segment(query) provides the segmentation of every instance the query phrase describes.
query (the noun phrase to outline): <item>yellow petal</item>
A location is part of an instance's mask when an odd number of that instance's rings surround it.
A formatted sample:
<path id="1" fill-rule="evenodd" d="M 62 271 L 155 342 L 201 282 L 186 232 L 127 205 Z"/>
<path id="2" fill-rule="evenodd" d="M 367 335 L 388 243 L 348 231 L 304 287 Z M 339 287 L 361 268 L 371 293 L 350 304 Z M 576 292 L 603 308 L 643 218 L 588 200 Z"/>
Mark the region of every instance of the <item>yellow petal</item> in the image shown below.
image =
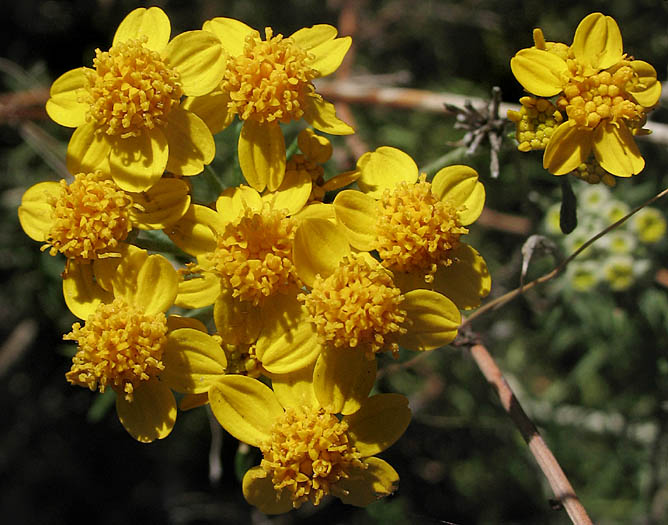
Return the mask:
<path id="1" fill-rule="evenodd" d="M 622 37 L 618 26 L 614 19 L 601 13 L 591 13 L 582 20 L 576 30 L 571 48 L 578 62 L 589 66 L 595 70 L 606 69 L 618 63 L 623 57 L 623 48 Z"/>
<path id="2" fill-rule="evenodd" d="M 328 348 L 321 353 L 316 363 L 313 379 L 313 387 L 320 406 L 331 413 L 351 414 L 359 410 L 363 403 L 367 398 L 376 378 L 377 364 L 375 359 L 367 359 L 364 353 L 356 349 L 340 348 Z"/>
<path id="3" fill-rule="evenodd" d="M 314 366 L 310 366 L 287 374 L 272 375 L 272 388 L 281 405 L 286 408 L 291 407 L 312 407 L 317 408 L 320 406 L 317 400 L 313 386 L 313 376 Z"/>
<path id="4" fill-rule="evenodd" d="M 341 478 L 332 488 L 332 494 L 339 498 L 343 503 L 360 507 L 364 507 L 376 501 L 393 493 L 398 489 L 399 477 L 396 471 L 386 461 L 373 457 L 363 460 L 367 467 L 351 470 L 349 478 Z"/>
<path id="5" fill-rule="evenodd" d="M 99 169 L 105 172 L 109 172 L 108 160 L 112 147 L 106 135 L 102 133 L 96 133 L 94 124 L 90 122 L 82 125 L 77 128 L 70 139 L 67 150 L 66 163 L 69 172 L 74 174 L 81 173 L 89 173 Z"/>
<path id="6" fill-rule="evenodd" d="M 318 70 L 320 78 L 334 73 L 338 69 L 342 62 L 352 43 L 351 37 L 343 37 L 325 42 L 311 49 L 311 51 L 316 57 L 315 61 L 310 64 L 314 69 Z"/>
<path id="7" fill-rule="evenodd" d="M 252 303 L 245 301 L 240 301 L 232 296 L 232 290 L 224 289 L 220 291 L 214 305 L 214 321 L 219 334 L 224 342 L 228 344 L 250 344 L 255 342 L 263 325 L 262 312 L 260 308 L 252 305 Z"/>
<path id="8" fill-rule="evenodd" d="M 185 411 L 200 407 L 208 404 L 208 391 L 207 393 L 197 394 L 185 394 L 181 399 L 178 406 L 179 410 Z"/>
<path id="9" fill-rule="evenodd" d="M 167 327 L 170 332 L 183 328 L 190 328 L 204 333 L 208 333 L 206 326 L 202 322 L 197 319 L 193 317 L 188 317 L 177 315 L 170 315 L 167 319 Z"/>
<path id="10" fill-rule="evenodd" d="M 411 418 L 411 412 L 408 406 L 408 400 L 405 396 L 398 394 L 380 394 L 368 398 L 357 412 L 343 417 L 343 421 L 347 422 L 349 426 L 348 432 L 352 439 L 352 443 L 363 457 L 373 456 L 385 450 L 398 440 L 407 428 Z"/>
<path id="11" fill-rule="evenodd" d="M 141 308 L 147 314 L 153 314 L 165 311 L 173 305 L 178 289 L 178 277 L 170 262 L 161 255 L 155 254 L 148 257 L 138 270 L 135 282 L 124 279 L 114 280 L 114 290 L 117 296 L 123 297 L 128 303 Z"/>
<path id="12" fill-rule="evenodd" d="M 66 304 L 70 311 L 76 316 L 81 319 L 86 319 L 97 309 L 100 304 L 104 304 L 112 302 L 114 298 L 113 294 L 105 290 L 96 283 L 93 277 L 93 264 L 78 263 L 69 259 L 63 279 L 63 293 Z"/>
<path id="13" fill-rule="evenodd" d="M 369 251 L 376 249 L 377 243 L 377 226 L 378 208 L 377 201 L 368 195 L 356 190 L 345 190 L 338 193 L 334 200 L 333 204 L 337 220 L 342 227 L 351 245 L 358 250 Z"/>
<path id="14" fill-rule="evenodd" d="M 96 282 L 104 289 L 108 291 L 113 291 L 114 283 L 119 267 L 121 267 L 120 272 L 124 272 L 124 268 L 130 266 L 136 268 L 140 268 L 149 255 L 147 251 L 126 243 L 121 243 L 118 248 L 119 257 L 107 257 L 93 261 L 93 271 Z M 135 277 L 138 270 L 131 272 Z"/>
<path id="15" fill-rule="evenodd" d="M 62 192 L 62 187 L 60 183 L 52 181 L 38 183 L 32 186 L 23 194 L 21 204 L 18 209 L 18 216 L 21 226 L 26 234 L 35 241 L 44 242 L 53 224 L 52 213 L 53 215 L 53 207 L 49 202 L 50 199 L 58 199 Z"/>
<path id="16" fill-rule="evenodd" d="M 148 41 L 144 44 L 148 48 L 160 52 L 168 43 L 171 32 L 171 27 L 169 19 L 165 13 L 158 7 L 152 7 L 148 8 L 138 8 L 129 13 L 120 24 L 115 33 L 112 46 L 133 39 L 138 39 L 144 36 L 148 37 Z"/>
<path id="17" fill-rule="evenodd" d="M 334 135 L 348 135 L 356 132 L 353 128 L 337 117 L 334 105 L 326 101 L 320 96 L 316 94 L 310 94 L 307 98 L 304 109 L 304 119 L 317 130 Z"/>
<path id="18" fill-rule="evenodd" d="M 267 515 L 282 514 L 293 510 L 292 499 L 288 490 L 284 490 L 279 493 L 275 490 L 271 475 L 268 475 L 266 471 L 259 466 L 256 466 L 247 471 L 243 478 L 242 485 L 242 489 L 244 497 L 248 503 L 254 506 Z"/>
<path id="19" fill-rule="evenodd" d="M 533 48 L 520 50 L 512 59 L 510 63 L 512 72 L 518 81 L 528 92 L 541 97 L 551 97 L 561 92 L 563 83 L 562 79 L 568 71 L 566 62 L 556 55 L 547 51 Z"/>
<path id="20" fill-rule="evenodd" d="M 461 316 L 456 306 L 451 300 L 439 293 L 430 290 L 416 289 L 404 294 L 405 300 L 402 304 L 402 308 L 406 310 L 409 323 L 405 324 L 408 332 L 400 337 L 399 344 L 409 349 L 421 351 L 432 350 L 448 344 L 456 337 L 458 328 L 461 323 Z"/>
<path id="21" fill-rule="evenodd" d="M 401 182 L 412 184 L 418 180 L 418 170 L 417 166 L 411 157 L 397 148 L 384 146 L 378 148 L 374 151 L 363 154 L 358 160 L 356 169 L 362 173 L 357 181 L 360 188 L 364 193 L 378 200 L 386 189 L 392 190 Z"/>
<path id="22" fill-rule="evenodd" d="M 238 147 L 239 162 L 243 174 L 248 184 L 260 192 L 267 188 L 272 191 L 279 187 L 285 174 L 286 157 L 285 142 L 281 128 L 277 123 L 267 124 L 262 124 L 252 120 L 248 120 L 244 122 L 239 138 Z"/>
<path id="23" fill-rule="evenodd" d="M 468 225 L 474 222 L 480 215 L 483 209 L 485 201 L 485 189 L 478 179 L 478 173 L 471 167 L 460 165 L 444 167 L 435 175 L 432 185 L 432 192 L 440 201 L 447 201 L 453 204 L 458 208 L 460 221 L 464 225 Z"/>
<path id="24" fill-rule="evenodd" d="M 164 229 L 170 226 L 183 217 L 190 207 L 190 186 L 185 181 L 174 178 L 162 178 L 145 192 L 132 194 L 133 204 L 131 211 L 131 218 L 133 225 L 141 229 Z"/>
<path id="25" fill-rule="evenodd" d="M 280 187 L 274 192 L 267 193 L 263 195 L 263 200 L 269 203 L 273 209 L 280 210 L 287 210 L 289 215 L 293 215 L 300 211 L 307 203 L 311 193 L 312 185 L 312 179 L 309 173 L 305 170 L 292 170 L 287 172 Z"/>
<path id="26" fill-rule="evenodd" d="M 661 83 L 657 81 L 655 69 L 649 63 L 638 60 L 634 60 L 630 62 L 634 71 L 638 77 L 637 82 L 626 88 L 632 95 L 635 100 L 641 105 L 646 108 L 650 108 L 657 104 L 662 92 Z"/>
<path id="27" fill-rule="evenodd" d="M 208 272 L 204 272 L 200 276 L 196 276 L 190 279 L 180 281 L 178 285 L 178 293 L 174 305 L 182 308 L 191 309 L 200 308 L 214 304 L 220 292 L 220 279 L 212 273 Z"/>
<path id="28" fill-rule="evenodd" d="M 310 27 L 300 29 L 293 33 L 289 38 L 293 39 L 296 44 L 304 51 L 310 51 L 318 46 L 333 40 L 335 39 L 338 33 L 337 29 L 333 26 L 326 24 L 318 24 Z"/>
<path id="29" fill-rule="evenodd" d="M 232 58 L 243 54 L 246 37 L 256 31 L 242 22 L 235 19 L 222 17 L 218 17 L 203 23 L 203 30 L 208 31 L 217 36 L 225 50 Z"/>
<path id="30" fill-rule="evenodd" d="M 216 36 L 206 31 L 196 30 L 182 33 L 175 37 L 167 46 L 164 53 L 169 65 L 179 73 L 184 93 L 189 96 L 205 95 L 219 86 L 226 68 L 227 55 L 223 49 L 219 40 Z"/>
<path id="31" fill-rule="evenodd" d="M 485 262 L 481 255 L 469 245 L 461 243 L 453 252 L 452 256 L 455 260 L 452 265 L 446 267 L 442 266 L 436 272 L 432 286 L 434 290 L 444 295 L 454 302 L 459 309 L 467 309 L 476 308 L 480 303 L 480 299 L 488 294 L 491 288 L 491 278 Z"/>
<path id="32" fill-rule="evenodd" d="M 161 380 L 178 392 L 194 394 L 208 392 L 210 386 L 224 374 L 227 366 L 227 360 L 224 351 L 212 336 L 191 328 L 181 328 L 169 333 L 162 358 L 165 369 L 160 375 Z"/>
<path id="33" fill-rule="evenodd" d="M 602 168 L 614 175 L 621 177 L 629 177 L 641 172 L 644 168 L 645 162 L 639 151 L 632 134 L 623 122 L 617 124 L 606 122 L 598 126 L 594 132 L 593 149 L 597 160 Z"/>
<path id="34" fill-rule="evenodd" d="M 323 219 L 336 224 L 336 216 L 332 204 L 328 204 L 320 202 L 312 202 L 299 211 L 295 216 L 300 221 L 312 218 L 319 219 Z"/>
<path id="35" fill-rule="evenodd" d="M 269 299 L 262 307 L 263 327 L 256 344 L 256 353 L 264 368 L 272 374 L 285 374 L 308 367 L 314 363 L 320 353 L 321 349 L 314 326 L 309 321 L 309 311 L 296 299 L 297 291 L 293 294 L 280 294 Z"/>
<path id="36" fill-rule="evenodd" d="M 50 118 L 59 124 L 68 127 L 77 127 L 83 125 L 86 121 L 86 115 L 90 105 L 79 101 L 80 94 L 86 83 L 85 72 L 87 68 L 82 67 L 68 71 L 55 80 L 50 89 L 50 97 L 47 101 L 46 106 L 46 111 Z"/>
<path id="37" fill-rule="evenodd" d="M 263 204 L 262 198 L 256 190 L 246 185 L 242 185 L 228 188 L 222 192 L 216 202 L 216 209 L 222 220 L 226 223 L 235 222 L 245 210 L 261 211 Z"/>
<path id="38" fill-rule="evenodd" d="M 274 392 L 261 382 L 246 376 L 236 375 L 227 375 L 222 377 L 209 388 L 209 402 L 214 415 L 223 428 L 239 440 L 252 446 L 258 447 L 265 441 L 269 439 L 272 426 L 276 419 L 283 415 L 283 409 L 276 398 Z"/>
<path id="39" fill-rule="evenodd" d="M 313 218 L 302 220 L 295 233 L 293 249 L 293 259 L 297 273 L 302 281 L 309 286 L 312 286 L 316 275 L 320 274 L 324 278 L 331 274 L 338 266 L 340 260 L 351 253 L 349 244 L 341 228 L 326 219 Z"/>
<path id="40" fill-rule="evenodd" d="M 154 379 L 146 382 L 135 388 L 132 402 L 128 402 L 121 393 L 116 395 L 116 410 L 121 423 L 131 436 L 140 442 L 147 443 L 167 437 L 171 432 L 176 420 L 177 412 L 176 402 L 172 392 L 166 385 L 158 380 Z"/>
<path id="41" fill-rule="evenodd" d="M 574 125 L 570 125 L 569 122 L 565 122 L 560 125 L 554 131 L 545 150 L 543 160 L 543 167 L 551 173 L 555 175 L 562 175 L 570 172 L 577 168 L 581 163 L 585 162 L 591 151 L 593 136 L 591 129 L 587 128 L 580 128 Z"/>
<path id="42" fill-rule="evenodd" d="M 225 226 L 218 213 L 210 208 L 192 203 L 190 207 L 182 218 L 164 231 L 178 247 L 190 255 L 196 256 L 215 251 L 217 244 L 214 231 L 223 231 Z"/>
<path id="43" fill-rule="evenodd" d="M 176 107 L 170 112 L 167 124 L 163 130 L 167 140 L 169 155 L 166 169 L 174 174 L 190 176 L 201 173 L 206 165 L 211 163 L 215 154 L 215 144 L 211 132 L 205 123 L 195 114 Z"/>
<path id="44" fill-rule="evenodd" d="M 229 94 L 215 91 L 206 95 L 186 98 L 182 105 L 182 108 L 194 113 L 204 121 L 212 134 L 216 134 L 229 126 L 234 119 L 234 113 L 228 111 L 227 105 L 230 100 Z"/>
<path id="45" fill-rule="evenodd" d="M 168 141 L 162 130 L 155 128 L 136 137 L 120 138 L 115 139 L 109 155 L 109 162 L 112 177 L 118 186 L 126 191 L 135 192 L 145 191 L 158 181 L 165 170 L 169 155 Z"/>

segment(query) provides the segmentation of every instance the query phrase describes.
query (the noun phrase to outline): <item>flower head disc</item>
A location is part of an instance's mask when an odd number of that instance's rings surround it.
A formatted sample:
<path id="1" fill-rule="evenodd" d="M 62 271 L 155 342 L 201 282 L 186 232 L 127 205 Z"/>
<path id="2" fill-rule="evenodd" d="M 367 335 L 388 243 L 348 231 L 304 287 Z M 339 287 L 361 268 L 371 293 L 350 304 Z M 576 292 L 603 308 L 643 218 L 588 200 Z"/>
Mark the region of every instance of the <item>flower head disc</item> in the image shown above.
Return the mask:
<path id="1" fill-rule="evenodd" d="M 119 189 L 113 181 L 94 173 L 84 174 L 75 175 L 75 181 L 68 185 L 64 180 L 60 180 L 61 188 L 60 196 L 49 195 L 48 200 L 53 209 L 52 213 L 53 221 L 50 229 L 46 235 L 46 243 L 42 249 L 50 249 L 51 256 L 61 251 L 66 257 L 73 259 L 94 259 L 114 255 L 107 252 L 113 252 L 126 237 L 132 228 L 130 214 L 132 206 L 132 201 L 128 194 Z"/>
<path id="2" fill-rule="evenodd" d="M 260 123 L 284 122 L 301 119 L 304 114 L 306 96 L 315 92 L 312 82 L 320 73 L 310 66 L 313 56 L 304 51 L 290 38 L 284 38 L 280 34 L 274 37 L 271 27 L 265 29 L 266 40 L 261 39 L 259 32 L 253 31 L 246 37 L 243 54 L 235 57 L 229 63 L 221 86 L 223 91 L 229 93 L 230 100 L 228 104 L 229 111 L 239 115 L 240 120 L 254 120 Z"/>
<path id="3" fill-rule="evenodd" d="M 157 376 L 165 368 L 161 360 L 166 341 L 167 325 L 165 316 L 162 312 L 155 314 L 146 314 L 139 308 L 129 304 L 121 298 L 116 298 L 112 303 L 100 305 L 94 313 L 88 318 L 84 327 L 77 323 L 73 325 L 72 332 L 64 335 L 62 339 L 78 341 L 78 350 L 73 359 L 73 364 L 66 377 L 70 383 L 75 384 L 104 392 L 106 387 L 110 386 L 119 393 L 124 393 L 125 400 L 132 401 L 135 388 L 142 382 Z"/>
<path id="4" fill-rule="evenodd" d="M 372 264 L 363 255 L 351 255 L 343 258 L 335 271 L 324 280 L 320 275 L 316 276 L 311 293 L 299 296 L 308 309 L 321 340 L 337 348 L 361 348 L 370 359 L 378 352 L 390 350 L 394 353 L 398 351 L 397 337 L 407 332 L 402 325 L 406 318 L 406 312 L 401 308 L 404 298 L 399 288 L 395 286 L 391 274 L 379 265 Z"/>
<path id="5" fill-rule="evenodd" d="M 276 492 L 288 493 L 294 508 L 300 507 L 302 503 L 308 500 L 314 505 L 318 505 L 324 496 L 330 494 L 332 486 L 342 479 L 349 478 L 352 470 L 364 469 L 365 465 L 361 460 L 361 455 L 351 443 L 347 432 L 348 424 L 320 408 L 302 407 L 289 407 L 273 424 L 270 439 L 261 445 L 263 456 L 261 466 L 271 477 Z"/>
<path id="6" fill-rule="evenodd" d="M 178 71 L 168 67 L 158 53 L 144 46 L 147 36 L 141 38 L 120 42 L 111 47 L 108 52 L 103 52 L 98 49 L 94 61 L 95 70 L 86 70 L 85 101 L 91 105 L 86 119 L 94 122 L 104 133 L 125 138 L 138 136 L 145 130 L 164 126 L 171 109 L 179 105 L 183 92 Z"/>
<path id="7" fill-rule="evenodd" d="M 450 253 L 459 243 L 460 235 L 468 233 L 468 229 L 461 225 L 458 207 L 447 200 L 439 200 L 432 192 L 432 187 L 423 173 L 414 185 L 403 181 L 392 190 L 386 189 L 378 203 L 379 211 L 377 226 L 378 252 L 385 266 L 400 272 L 410 272 L 417 271 L 427 273 L 427 282 L 431 280 L 439 265 L 448 266 L 452 263 Z"/>
<path id="8" fill-rule="evenodd" d="M 209 255 L 202 269 L 209 269 L 221 278 L 222 286 L 233 290 L 233 296 L 256 305 L 261 304 L 265 298 L 285 291 L 299 282 L 292 260 L 292 245 L 296 223 L 284 210 L 280 211 L 266 205 L 260 210 L 246 209 L 237 221 L 228 224 L 222 234 L 218 236 L 216 250 Z"/>
<path id="9" fill-rule="evenodd" d="M 545 149 L 554 130 L 563 120 L 561 113 L 557 110 L 556 106 L 546 99 L 525 96 L 520 99 L 521 107 L 519 112 L 511 110 L 508 111 L 508 118 L 516 124 L 516 137 L 519 144 L 518 149 L 523 152 L 534 150 L 543 150 Z"/>
<path id="10" fill-rule="evenodd" d="M 255 343 L 250 344 L 246 343 L 238 344 L 223 344 L 222 347 L 225 353 L 227 360 L 226 374 L 239 374 L 251 377 L 256 378 L 265 373 L 260 360 L 257 356 Z"/>

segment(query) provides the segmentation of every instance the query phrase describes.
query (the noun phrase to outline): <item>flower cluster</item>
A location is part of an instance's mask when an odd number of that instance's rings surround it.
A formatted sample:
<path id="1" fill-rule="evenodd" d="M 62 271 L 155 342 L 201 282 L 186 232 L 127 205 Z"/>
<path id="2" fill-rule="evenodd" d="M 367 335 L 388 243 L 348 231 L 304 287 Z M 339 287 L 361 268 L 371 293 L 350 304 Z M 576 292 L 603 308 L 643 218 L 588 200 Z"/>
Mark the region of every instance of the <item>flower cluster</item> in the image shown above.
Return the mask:
<path id="1" fill-rule="evenodd" d="M 352 42 L 327 24 L 305 28 L 285 37 L 266 27 L 263 34 L 234 19 L 215 18 L 172 39 L 169 18 L 159 7 L 135 9 L 120 23 L 109 51 L 97 50 L 93 65 L 69 71 L 54 81 L 46 108 L 53 121 L 75 129 L 67 147 L 67 164 L 73 179 L 39 183 L 25 191 L 18 213 L 23 230 L 51 255 L 64 255 L 63 294 L 68 307 L 79 320 L 63 338 L 77 344 L 67 382 L 97 391 L 114 390 L 119 421 L 134 438 L 145 443 L 168 436 L 180 411 L 208 404 L 222 426 L 239 440 L 260 449 L 263 460 L 243 477 L 243 495 L 265 513 L 281 513 L 332 494 L 346 503 L 362 507 L 396 490 L 399 476 L 390 465 L 376 456 L 400 437 L 411 419 L 407 399 L 401 394 L 371 394 L 381 353 L 396 357 L 402 348 L 429 352 L 453 341 L 461 321 L 460 309 L 474 309 L 491 288 L 485 260 L 465 239 L 470 227 L 482 212 L 486 194 L 475 170 L 466 166 L 448 166 L 428 180 L 408 154 L 388 146 L 362 155 L 354 169 L 332 176 L 322 168 L 332 155 L 332 144 L 320 132 L 337 135 L 354 133 L 315 89 L 314 80 L 336 71 Z M 214 135 L 238 119 L 240 123 L 236 149 L 244 184 L 224 188 L 213 202 L 196 202 L 192 188 L 215 155 Z M 172 244 L 162 251 L 178 257 L 147 252 L 142 243 L 144 230 L 161 230 Z M 287 156 L 282 124 L 305 121 L 296 140 L 299 151 Z M 190 315 L 197 308 L 212 315 L 206 324 Z"/>
<path id="2" fill-rule="evenodd" d="M 540 28 L 534 30 L 534 46 L 517 52 L 510 63 L 513 74 L 529 95 L 520 100 L 522 107 L 520 111 L 509 111 L 508 118 L 516 124 L 520 151 L 544 150 L 543 167 L 556 176 L 576 171 L 579 177 L 591 182 L 602 182 L 612 186 L 614 177 L 629 177 L 643 170 L 645 163 L 634 141 L 634 136 L 649 133 L 644 127 L 648 113 L 657 103 L 661 93 L 661 84 L 657 81 L 655 69 L 645 61 L 637 60 L 623 52 L 621 32 L 614 19 L 599 13 L 592 13 L 584 18 L 577 28 L 571 45 L 546 41 Z"/>
<path id="3" fill-rule="evenodd" d="M 615 291 L 620 291 L 628 289 L 655 267 L 650 246 L 659 242 L 665 237 L 667 225 L 665 216 L 658 208 L 644 207 L 624 223 L 584 250 L 580 256 L 569 264 L 564 277 L 569 287 L 578 292 L 589 292 L 599 285 L 606 286 Z M 581 208 L 578 220 L 578 226 L 567 236 L 561 234 L 559 223 L 560 204 L 555 205 L 548 209 L 545 219 L 545 229 L 548 234 L 556 238 L 564 253 L 571 253 L 581 247 L 586 241 L 605 228 L 628 214 L 630 210 L 629 206 L 623 201 L 613 198 L 610 190 L 604 186 L 586 186 L 579 191 Z"/>

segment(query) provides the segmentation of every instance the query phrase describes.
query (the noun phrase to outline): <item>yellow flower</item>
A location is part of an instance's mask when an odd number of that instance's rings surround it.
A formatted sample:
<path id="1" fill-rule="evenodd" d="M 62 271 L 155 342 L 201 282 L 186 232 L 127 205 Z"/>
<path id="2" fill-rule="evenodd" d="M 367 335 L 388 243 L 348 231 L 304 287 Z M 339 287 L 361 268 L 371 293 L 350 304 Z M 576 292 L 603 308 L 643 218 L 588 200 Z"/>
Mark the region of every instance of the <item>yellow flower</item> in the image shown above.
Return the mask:
<path id="1" fill-rule="evenodd" d="M 177 323 L 173 329 L 164 313 L 172 306 L 177 293 L 178 277 L 168 260 L 159 255 L 148 255 L 146 251 L 133 248 L 113 271 L 100 272 L 98 282 L 87 289 L 87 295 L 69 297 L 68 306 L 77 317 L 85 320 L 85 324 L 75 323 L 64 339 L 76 341 L 78 346 L 71 369 L 65 376 L 70 383 L 103 392 L 108 386 L 117 392 L 116 408 L 119 419 L 128 432 L 138 441 L 147 442 L 166 437 L 172 430 L 176 417 L 176 402 L 171 389 L 190 394 L 195 394 L 208 391 L 212 378 L 217 379 L 224 373 L 227 364 L 224 353 L 215 339 L 193 328 L 180 328 Z"/>
<path id="2" fill-rule="evenodd" d="M 285 39 L 281 34 L 274 36 L 271 28 L 265 28 L 265 41 L 261 38 L 260 33 L 238 20 L 218 17 L 204 23 L 203 29 L 217 36 L 230 57 L 222 82 L 217 90 L 208 95 L 188 100 L 188 107 L 202 117 L 214 134 L 229 125 L 236 114 L 243 123 L 238 146 L 240 167 L 249 185 L 259 191 L 277 189 L 281 184 L 286 165 L 285 142 L 279 124 L 303 119 L 318 130 L 335 135 L 352 134 L 354 130 L 336 117 L 334 106 L 324 100 L 315 90 L 312 80 L 332 74 L 339 66 L 351 44 L 350 37 L 336 38 L 337 31 L 334 27 L 322 24 L 298 30 Z"/>
<path id="3" fill-rule="evenodd" d="M 165 177 L 145 193 L 132 193 L 124 191 L 117 186 L 113 179 L 98 171 L 94 173 L 80 173 L 74 176 L 74 180 L 69 184 L 64 180 L 57 182 L 44 182 L 34 185 L 24 193 L 18 215 L 22 227 L 29 237 L 44 244 L 41 250 L 49 250 L 50 254 L 62 253 L 69 259 L 84 262 L 110 257 L 119 257 L 122 244 L 133 229 L 163 229 L 173 224 L 185 214 L 190 205 L 189 185 L 182 180 Z"/>
<path id="4" fill-rule="evenodd" d="M 128 191 L 141 192 L 155 184 L 165 170 L 181 175 L 194 175 L 202 172 L 204 164 L 212 162 L 215 151 L 213 137 L 204 122 L 181 104 L 182 95 L 204 95 L 219 85 L 225 66 L 226 56 L 218 40 L 205 31 L 190 31 L 179 35 L 170 41 L 171 26 L 167 15 L 157 7 L 137 9 L 128 14 L 116 31 L 111 49 L 105 52 L 97 50 L 93 69 L 83 67 L 66 72 L 53 83 L 46 109 L 52 119 L 62 125 L 76 128 L 68 145 L 67 164 L 71 173 L 94 171 L 98 169 L 109 172 L 119 186 Z"/>
<path id="5" fill-rule="evenodd" d="M 540 31 L 534 31 L 535 47 L 520 50 L 511 60 L 511 69 L 516 78 L 529 93 L 541 97 L 558 96 L 557 107 L 569 117 L 554 130 L 544 153 L 543 166 L 555 175 L 562 175 L 572 171 L 585 162 L 592 151 L 602 169 L 616 176 L 629 177 L 640 172 L 644 167 L 644 161 L 633 139 L 634 134 L 641 133 L 648 112 L 658 101 L 661 91 L 654 68 L 648 63 L 624 55 L 620 30 L 613 18 L 599 13 L 592 13 L 583 19 L 576 30 L 572 45 L 566 49 L 563 44 L 546 43 Z"/>
<path id="6" fill-rule="evenodd" d="M 667 227 L 666 220 L 661 212 L 655 208 L 646 207 L 641 210 L 631 218 L 630 223 L 632 229 L 643 243 L 655 243 L 664 238 Z"/>
<path id="7" fill-rule="evenodd" d="M 336 217 L 352 246 L 357 249 L 367 251 L 377 250 L 383 265 L 392 271 L 404 289 L 429 287 L 452 299 L 460 308 L 472 308 L 478 306 L 481 298 L 489 293 L 491 280 L 484 260 L 477 251 L 459 239 L 469 231 L 466 227 L 478 218 L 484 206 L 485 192 L 474 169 L 464 166 L 452 166 L 441 169 L 430 184 L 421 174 L 411 157 L 396 148 L 382 147 L 361 156 L 357 164 L 358 184 L 363 191 L 345 190 L 339 193 L 334 200 Z"/>
<path id="8" fill-rule="evenodd" d="M 247 501 L 267 514 L 281 514 L 300 507 L 306 500 L 317 506 L 329 493 L 350 505 L 365 506 L 396 491 L 399 476 L 388 463 L 374 456 L 389 447 L 403 434 L 410 421 L 410 411 L 407 399 L 399 394 L 381 394 L 367 398 L 359 409 L 347 412 L 339 419 L 334 411 L 320 402 L 317 387 L 313 384 L 308 371 L 273 382 L 273 390 L 256 380 L 243 376 L 225 376 L 210 388 L 209 394 L 212 410 L 219 423 L 238 440 L 261 449 L 263 457 L 260 465 L 250 469 L 243 478 L 243 493 Z"/>
<path id="9" fill-rule="evenodd" d="M 372 385 L 376 374 L 376 354 L 390 350 L 396 356 L 400 345 L 411 350 L 427 351 L 449 344 L 456 335 L 461 319 L 457 306 L 445 296 L 432 290 L 421 289 L 403 290 L 396 283 L 392 272 L 366 253 L 354 253 L 341 227 L 330 220 L 319 218 L 302 219 L 295 235 L 294 260 L 299 276 L 310 292 L 299 295 L 309 312 L 311 322 L 315 327 L 323 347 L 315 368 L 315 381 L 337 386 L 336 392 L 355 392 L 362 385 Z M 352 402 L 360 402 L 360 396 L 351 394 Z"/>
<path id="10" fill-rule="evenodd" d="M 590 184 L 596 184 L 603 182 L 606 186 L 613 187 L 617 184 L 612 174 L 609 173 L 601 167 L 595 157 L 589 157 L 585 162 L 580 164 L 572 173 L 575 177 L 585 181 Z"/>

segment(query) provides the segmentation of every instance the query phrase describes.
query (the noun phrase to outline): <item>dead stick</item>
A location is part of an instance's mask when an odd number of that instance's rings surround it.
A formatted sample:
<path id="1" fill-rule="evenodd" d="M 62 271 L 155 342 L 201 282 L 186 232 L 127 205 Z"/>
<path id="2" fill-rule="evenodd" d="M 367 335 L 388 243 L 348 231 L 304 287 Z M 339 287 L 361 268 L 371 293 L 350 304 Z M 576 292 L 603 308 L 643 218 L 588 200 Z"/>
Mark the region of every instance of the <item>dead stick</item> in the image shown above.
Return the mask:
<path id="1" fill-rule="evenodd" d="M 542 438 L 538 430 L 524 411 L 502 374 L 496 363 L 485 347 L 480 344 L 476 344 L 471 349 L 471 354 L 484 376 L 495 388 L 503 407 L 510 416 L 528 445 L 531 452 L 548 481 L 558 501 L 563 505 L 573 524 L 578 525 L 591 525 L 592 522 L 570 483 L 556 459 Z"/>

